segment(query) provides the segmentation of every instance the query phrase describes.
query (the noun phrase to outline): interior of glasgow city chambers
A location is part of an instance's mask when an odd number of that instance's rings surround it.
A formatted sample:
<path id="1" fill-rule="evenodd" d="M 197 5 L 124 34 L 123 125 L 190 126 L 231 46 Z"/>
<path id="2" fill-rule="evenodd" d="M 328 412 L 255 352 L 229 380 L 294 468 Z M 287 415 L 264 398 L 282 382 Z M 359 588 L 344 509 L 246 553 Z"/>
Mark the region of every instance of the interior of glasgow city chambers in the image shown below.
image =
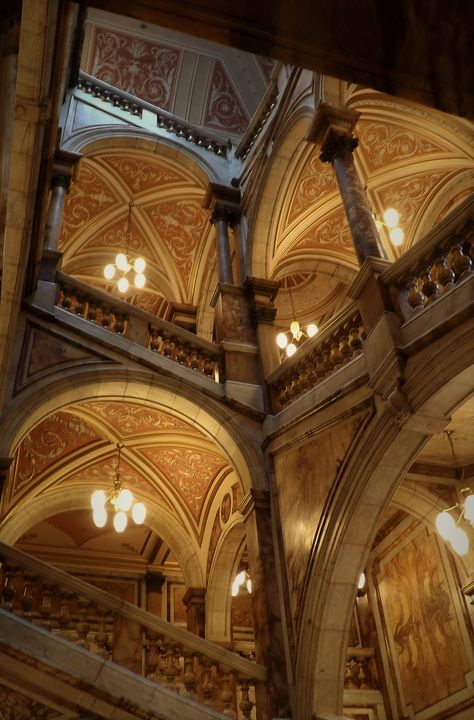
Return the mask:
<path id="1" fill-rule="evenodd" d="M 53 0 L 11 0 L 0 7 L 0 244 L 0 720 L 192 719 L 307 720 L 468 720 L 474 716 L 474 279 L 473 7 L 469 2 L 423 3 L 268 2 Z"/>

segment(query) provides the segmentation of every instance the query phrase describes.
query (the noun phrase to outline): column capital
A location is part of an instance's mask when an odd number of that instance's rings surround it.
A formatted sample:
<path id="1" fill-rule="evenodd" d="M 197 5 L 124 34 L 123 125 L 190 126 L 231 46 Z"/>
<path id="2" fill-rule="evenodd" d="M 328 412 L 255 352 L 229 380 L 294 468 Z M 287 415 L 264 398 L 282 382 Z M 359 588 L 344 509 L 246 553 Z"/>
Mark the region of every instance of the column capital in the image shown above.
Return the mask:
<path id="1" fill-rule="evenodd" d="M 63 187 L 68 191 L 71 181 L 74 179 L 81 156 L 80 154 L 61 150 L 57 150 L 55 154 L 53 165 L 51 183 L 51 187 Z"/>
<path id="2" fill-rule="evenodd" d="M 336 157 L 346 152 L 351 152 L 358 146 L 358 139 L 353 136 L 353 131 L 360 116 L 359 112 L 346 108 L 341 108 L 322 102 L 317 107 L 305 138 L 308 141 L 321 146 L 322 152 L 320 157 L 323 162 L 330 162 Z"/>
<path id="3" fill-rule="evenodd" d="M 278 292 L 281 285 L 280 281 L 277 281 L 263 278 L 247 277 L 244 283 L 244 287 L 253 300 L 264 302 L 273 303 L 276 298 Z"/>
<path id="4" fill-rule="evenodd" d="M 202 205 L 203 208 L 211 210 L 211 222 L 215 222 L 219 220 L 224 220 L 229 223 L 233 224 L 240 219 L 240 200 L 241 202 L 240 190 L 234 187 L 211 182 L 208 186 Z"/>
<path id="5" fill-rule="evenodd" d="M 183 604 L 187 607 L 192 604 L 196 604 L 197 603 L 201 605 L 205 602 L 206 590 L 205 588 L 195 587 L 188 587 L 185 593 L 182 598 Z"/>

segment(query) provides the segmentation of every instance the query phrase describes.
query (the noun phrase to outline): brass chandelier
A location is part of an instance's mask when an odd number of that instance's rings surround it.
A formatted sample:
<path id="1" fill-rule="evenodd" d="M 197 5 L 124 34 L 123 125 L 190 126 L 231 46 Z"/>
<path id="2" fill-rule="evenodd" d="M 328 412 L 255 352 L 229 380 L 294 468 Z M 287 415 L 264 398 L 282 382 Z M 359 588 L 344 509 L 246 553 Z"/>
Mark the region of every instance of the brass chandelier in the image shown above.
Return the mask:
<path id="1" fill-rule="evenodd" d="M 117 253 L 114 263 L 107 264 L 104 269 L 104 276 L 108 281 L 117 278 L 117 288 L 121 294 L 125 294 L 128 290 L 130 286 L 130 279 L 133 279 L 133 283 L 136 289 L 142 289 L 145 285 L 146 279 L 144 274 L 146 263 L 143 257 L 138 257 L 135 259 L 130 259 L 128 255 L 131 236 L 131 213 L 134 206 L 133 199 L 129 203 L 127 227 L 125 238 L 126 243 L 125 252 L 121 252 Z M 134 272 L 133 278 L 128 274 Z"/>

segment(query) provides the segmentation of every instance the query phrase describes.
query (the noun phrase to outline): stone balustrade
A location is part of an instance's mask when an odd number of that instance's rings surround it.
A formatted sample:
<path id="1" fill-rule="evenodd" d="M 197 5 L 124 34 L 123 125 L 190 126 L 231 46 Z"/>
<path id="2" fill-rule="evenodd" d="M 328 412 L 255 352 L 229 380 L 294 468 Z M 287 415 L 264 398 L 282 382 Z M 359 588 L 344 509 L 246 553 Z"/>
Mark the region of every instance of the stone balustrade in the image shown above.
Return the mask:
<path id="1" fill-rule="evenodd" d="M 121 664 L 121 658 L 114 653 L 116 619 L 134 624 L 142 630 L 138 650 L 145 658 L 142 668 L 143 675 L 183 696 L 190 697 L 219 711 L 230 717 L 237 717 L 238 713 L 245 718 L 254 718 L 253 686 L 266 680 L 266 669 L 241 656 L 182 629 L 84 582 L 5 544 L 0 543 L 0 607 L 40 626 L 70 642 L 76 643 L 92 653 Z M 134 655 L 133 648 L 127 646 L 127 655 Z"/>
<path id="2" fill-rule="evenodd" d="M 380 690 L 376 673 L 375 660 L 375 652 L 374 648 L 358 647 L 348 648 L 345 665 L 344 686 L 344 690 Z"/>
<path id="3" fill-rule="evenodd" d="M 322 328 L 318 334 L 304 343 L 292 357 L 285 360 L 267 379 L 271 392 L 274 409 L 278 411 L 287 405 L 292 401 L 356 357 L 362 350 L 365 334 L 361 318 L 356 305 L 352 304 L 338 313 Z"/>
<path id="4" fill-rule="evenodd" d="M 58 288 L 57 306 L 98 326 L 104 327 L 111 332 L 125 337 L 157 354 L 219 382 L 223 375 L 221 350 L 215 345 L 198 337 L 190 332 L 98 290 L 59 271 L 57 274 Z"/>
<path id="5" fill-rule="evenodd" d="M 448 216 L 381 275 L 382 282 L 389 287 L 396 310 L 406 320 L 457 286 L 473 274 L 474 248 L 474 199 L 472 195 Z"/>

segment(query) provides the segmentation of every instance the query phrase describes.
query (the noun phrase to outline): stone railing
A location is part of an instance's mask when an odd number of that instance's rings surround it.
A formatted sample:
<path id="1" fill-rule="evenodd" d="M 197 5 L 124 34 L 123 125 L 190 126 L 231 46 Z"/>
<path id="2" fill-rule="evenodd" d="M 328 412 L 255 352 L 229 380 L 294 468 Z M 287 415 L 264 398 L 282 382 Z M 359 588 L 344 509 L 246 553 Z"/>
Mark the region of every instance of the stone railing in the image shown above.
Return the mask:
<path id="1" fill-rule="evenodd" d="M 113 333 L 124 336 L 141 346 L 151 351 L 219 382 L 223 378 L 222 352 L 216 345 L 200 338 L 190 332 L 96 289 L 59 271 L 57 277 L 59 290 L 56 305 L 74 315 L 84 319 Z"/>
<path id="2" fill-rule="evenodd" d="M 359 647 L 348 648 L 346 657 L 344 681 L 344 690 L 379 690 L 379 687 L 375 665 L 375 648 Z"/>
<path id="3" fill-rule="evenodd" d="M 77 87 L 78 90 L 128 113 L 135 117 L 142 118 L 144 110 L 152 113 L 156 118 L 157 127 L 165 130 L 184 140 L 216 155 L 226 157 L 229 150 L 229 145 L 225 144 L 219 139 L 209 134 L 204 135 L 200 129 L 155 106 L 90 75 L 80 71 Z"/>
<path id="4" fill-rule="evenodd" d="M 425 307 L 458 285 L 472 274 L 474 257 L 474 196 L 471 196 L 457 208 L 381 275 L 382 282 L 389 287 L 394 305 L 404 320 L 408 320 Z"/>
<path id="5" fill-rule="evenodd" d="M 316 336 L 306 341 L 291 358 L 286 359 L 266 380 L 271 390 L 273 405 L 276 411 L 284 407 L 292 401 L 356 357 L 361 352 L 365 336 L 363 325 L 356 304 L 351 304 L 333 317 L 319 332 Z"/>
<path id="6" fill-rule="evenodd" d="M 231 717 L 237 717 L 238 709 L 244 718 L 254 718 L 253 686 L 266 680 L 266 669 L 239 655 L 203 639 L 112 595 L 7 545 L 0 543 L 0 606 L 34 624 L 40 626 L 70 642 L 75 643 L 105 659 L 127 666 L 116 651 L 116 622 L 120 620 L 122 631 L 127 624 L 140 629 L 138 647 L 131 647 L 133 632 L 127 638 L 127 657 L 142 657 L 141 667 L 142 675 L 186 697 L 190 697 Z"/>

